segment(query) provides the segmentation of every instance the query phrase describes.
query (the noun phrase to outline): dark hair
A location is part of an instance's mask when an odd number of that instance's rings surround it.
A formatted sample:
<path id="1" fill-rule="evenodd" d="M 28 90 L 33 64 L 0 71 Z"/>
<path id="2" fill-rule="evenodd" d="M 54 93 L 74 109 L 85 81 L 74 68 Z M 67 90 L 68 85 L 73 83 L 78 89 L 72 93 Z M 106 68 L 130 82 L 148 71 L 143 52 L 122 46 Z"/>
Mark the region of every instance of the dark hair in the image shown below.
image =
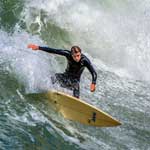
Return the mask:
<path id="1" fill-rule="evenodd" d="M 76 46 L 72 46 L 71 51 L 72 56 L 75 52 L 76 53 L 80 52 L 81 54 L 81 50 L 80 47 Z"/>

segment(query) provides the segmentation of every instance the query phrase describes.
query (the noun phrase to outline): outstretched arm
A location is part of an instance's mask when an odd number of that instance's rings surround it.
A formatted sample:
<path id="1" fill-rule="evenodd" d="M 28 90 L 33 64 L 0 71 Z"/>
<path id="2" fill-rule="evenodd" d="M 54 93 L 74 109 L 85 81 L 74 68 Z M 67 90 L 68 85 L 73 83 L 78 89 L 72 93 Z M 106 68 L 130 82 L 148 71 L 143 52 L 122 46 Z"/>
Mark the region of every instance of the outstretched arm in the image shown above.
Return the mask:
<path id="1" fill-rule="evenodd" d="M 32 48 L 32 50 L 41 50 L 46 52 L 60 55 L 65 56 L 66 56 L 66 57 L 70 55 L 69 51 L 67 50 L 57 49 L 46 47 L 42 47 L 37 45 L 31 44 L 30 45 L 29 43 L 28 48 Z"/>

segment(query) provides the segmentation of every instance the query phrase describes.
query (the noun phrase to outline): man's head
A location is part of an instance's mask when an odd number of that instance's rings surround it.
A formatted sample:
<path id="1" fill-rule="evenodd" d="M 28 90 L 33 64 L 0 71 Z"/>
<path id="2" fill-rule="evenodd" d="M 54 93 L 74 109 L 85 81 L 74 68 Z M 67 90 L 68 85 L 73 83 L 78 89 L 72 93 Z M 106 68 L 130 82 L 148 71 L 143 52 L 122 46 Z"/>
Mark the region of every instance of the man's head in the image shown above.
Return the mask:
<path id="1" fill-rule="evenodd" d="M 77 46 L 73 46 L 71 49 L 71 53 L 72 57 L 74 60 L 74 61 L 79 62 L 81 58 L 81 49 Z"/>

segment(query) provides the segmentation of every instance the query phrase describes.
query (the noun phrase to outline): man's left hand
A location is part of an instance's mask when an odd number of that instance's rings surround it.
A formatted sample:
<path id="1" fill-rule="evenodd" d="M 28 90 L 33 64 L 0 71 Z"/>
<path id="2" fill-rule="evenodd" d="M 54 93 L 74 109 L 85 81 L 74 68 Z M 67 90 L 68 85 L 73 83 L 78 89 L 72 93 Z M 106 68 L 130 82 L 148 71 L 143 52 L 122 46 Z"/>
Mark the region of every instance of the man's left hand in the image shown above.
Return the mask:
<path id="1" fill-rule="evenodd" d="M 94 92 L 96 88 L 96 84 L 92 83 L 90 87 L 91 92 Z"/>

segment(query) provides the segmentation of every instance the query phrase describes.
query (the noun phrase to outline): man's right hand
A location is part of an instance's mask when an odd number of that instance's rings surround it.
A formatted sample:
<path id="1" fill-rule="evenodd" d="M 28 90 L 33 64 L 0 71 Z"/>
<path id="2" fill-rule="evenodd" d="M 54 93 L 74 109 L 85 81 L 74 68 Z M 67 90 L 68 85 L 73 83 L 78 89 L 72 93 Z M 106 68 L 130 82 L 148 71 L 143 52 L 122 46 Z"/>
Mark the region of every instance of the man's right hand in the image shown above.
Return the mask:
<path id="1" fill-rule="evenodd" d="M 29 43 L 28 48 L 31 48 L 33 50 L 39 50 L 39 46 L 38 45 L 30 44 Z"/>

